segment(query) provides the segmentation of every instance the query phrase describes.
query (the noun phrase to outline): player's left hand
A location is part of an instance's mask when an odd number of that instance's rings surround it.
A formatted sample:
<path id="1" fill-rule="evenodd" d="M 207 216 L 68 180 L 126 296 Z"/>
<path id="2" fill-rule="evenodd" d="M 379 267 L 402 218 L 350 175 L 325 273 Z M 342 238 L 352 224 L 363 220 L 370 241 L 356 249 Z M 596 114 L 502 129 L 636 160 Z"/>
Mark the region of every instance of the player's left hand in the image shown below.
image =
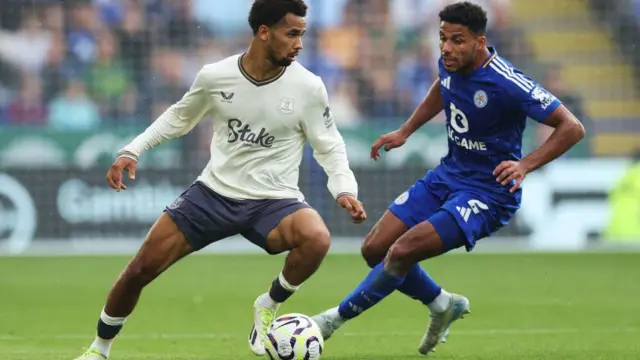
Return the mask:
<path id="1" fill-rule="evenodd" d="M 354 223 L 360 223 L 366 220 L 366 213 L 364 209 L 363 205 L 357 198 L 350 194 L 345 194 L 338 197 L 337 201 L 339 205 L 343 208 L 347 210 L 351 217 Z"/>
<path id="2" fill-rule="evenodd" d="M 511 187 L 510 192 L 513 193 L 519 188 L 527 173 L 525 168 L 520 162 L 516 161 L 502 161 L 496 168 L 493 172 L 493 175 L 497 177 L 496 180 L 504 186 L 505 186 L 515 179 L 516 180 L 515 184 Z"/>

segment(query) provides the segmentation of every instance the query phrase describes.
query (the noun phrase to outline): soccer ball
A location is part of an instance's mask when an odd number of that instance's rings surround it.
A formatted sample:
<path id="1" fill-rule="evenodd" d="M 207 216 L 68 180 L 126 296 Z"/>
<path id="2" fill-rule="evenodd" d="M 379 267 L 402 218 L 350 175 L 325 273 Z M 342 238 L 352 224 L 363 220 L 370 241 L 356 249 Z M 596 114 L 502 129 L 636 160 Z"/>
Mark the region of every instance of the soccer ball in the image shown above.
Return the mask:
<path id="1" fill-rule="evenodd" d="M 267 354 L 271 360 L 316 360 L 320 359 L 323 349 L 324 343 L 319 326 L 309 317 L 305 315 L 296 313 L 289 313 L 281 316 L 274 320 L 267 333 L 267 337 L 265 340 L 265 349 Z"/>

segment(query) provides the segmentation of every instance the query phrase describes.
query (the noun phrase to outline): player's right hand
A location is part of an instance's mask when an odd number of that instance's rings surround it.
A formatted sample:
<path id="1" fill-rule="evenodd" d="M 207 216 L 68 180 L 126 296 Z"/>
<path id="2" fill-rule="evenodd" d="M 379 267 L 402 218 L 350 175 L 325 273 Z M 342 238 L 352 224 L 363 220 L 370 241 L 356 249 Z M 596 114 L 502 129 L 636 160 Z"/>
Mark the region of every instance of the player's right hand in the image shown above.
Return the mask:
<path id="1" fill-rule="evenodd" d="M 344 194 L 337 198 L 338 204 L 347 211 L 352 218 L 352 222 L 359 224 L 366 220 L 367 216 L 363 205 L 356 197 L 351 194 Z"/>
<path id="2" fill-rule="evenodd" d="M 398 130 L 385 134 L 379 137 L 373 144 L 370 153 L 370 157 L 376 161 L 380 156 L 379 149 L 384 146 L 384 151 L 389 151 L 395 148 L 402 146 L 407 141 L 407 137 L 404 133 Z"/>
<path id="3" fill-rule="evenodd" d="M 119 192 L 121 190 L 126 190 L 127 186 L 122 182 L 123 171 L 126 169 L 129 175 L 129 179 L 135 180 L 135 174 L 137 165 L 137 161 L 128 157 L 120 156 L 115 161 L 111 166 L 108 171 L 106 177 L 107 182 L 111 188 Z"/>

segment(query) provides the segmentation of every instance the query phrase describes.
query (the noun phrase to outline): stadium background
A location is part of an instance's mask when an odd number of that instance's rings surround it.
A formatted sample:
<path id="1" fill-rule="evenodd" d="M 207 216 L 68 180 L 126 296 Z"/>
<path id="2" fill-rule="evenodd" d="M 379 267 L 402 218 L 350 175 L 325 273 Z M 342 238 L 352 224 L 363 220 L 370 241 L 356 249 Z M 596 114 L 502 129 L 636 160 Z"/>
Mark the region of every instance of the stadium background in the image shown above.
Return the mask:
<path id="1" fill-rule="evenodd" d="M 113 193 L 102 179 L 117 150 L 140 132 L 164 110 L 183 95 L 201 66 L 245 50 L 251 35 L 246 20 L 250 0 L 0 0 L 0 254 L 134 252 L 160 211 L 194 180 L 209 158 L 210 125 L 206 120 L 185 137 L 166 143 L 143 156 L 135 183 L 127 192 Z M 640 164 L 633 159 L 640 148 L 640 107 L 638 86 L 640 79 L 640 48 L 635 43 L 640 24 L 640 0 L 562 0 L 481 0 L 491 17 L 488 37 L 499 53 L 556 94 L 584 123 L 589 137 L 554 164 L 529 176 L 525 183 L 524 206 L 513 222 L 478 250 L 496 249 L 523 250 L 572 250 L 637 247 L 640 243 Z M 344 137 L 370 219 L 365 225 L 353 225 L 328 194 L 325 175 L 307 150 L 299 182 L 309 201 L 326 218 L 338 249 L 357 249 L 360 240 L 391 201 L 428 169 L 434 167 L 446 150 L 446 136 L 441 117 L 422 128 L 403 148 L 387 154 L 377 164 L 368 159 L 368 148 L 375 137 L 400 125 L 410 114 L 435 78 L 437 52 L 437 11 L 450 0 L 309 0 L 309 28 L 299 61 L 325 80 L 338 125 Z M 525 152 L 540 144 L 550 132 L 530 121 L 525 140 Z M 211 250 L 259 250 L 246 242 L 232 239 L 213 246 Z"/>

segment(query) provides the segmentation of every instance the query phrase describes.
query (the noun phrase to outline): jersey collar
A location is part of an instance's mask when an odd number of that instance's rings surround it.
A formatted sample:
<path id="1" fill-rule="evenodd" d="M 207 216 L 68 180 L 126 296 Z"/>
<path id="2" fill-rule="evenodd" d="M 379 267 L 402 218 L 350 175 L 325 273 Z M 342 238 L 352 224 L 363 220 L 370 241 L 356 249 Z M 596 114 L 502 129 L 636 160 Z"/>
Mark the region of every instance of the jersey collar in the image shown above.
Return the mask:
<path id="1" fill-rule="evenodd" d="M 482 68 L 486 68 L 493 60 L 498 54 L 494 47 L 488 47 L 488 49 L 491 54 L 485 61 L 482 65 Z"/>
<path id="2" fill-rule="evenodd" d="M 250 82 L 256 86 L 262 86 L 270 84 L 278 80 L 285 72 L 287 67 L 283 67 L 281 71 L 273 76 L 265 79 L 261 80 L 256 79 L 247 72 L 244 68 L 242 64 L 242 60 L 245 55 L 244 53 L 238 57 L 238 67 L 241 74 Z"/>

